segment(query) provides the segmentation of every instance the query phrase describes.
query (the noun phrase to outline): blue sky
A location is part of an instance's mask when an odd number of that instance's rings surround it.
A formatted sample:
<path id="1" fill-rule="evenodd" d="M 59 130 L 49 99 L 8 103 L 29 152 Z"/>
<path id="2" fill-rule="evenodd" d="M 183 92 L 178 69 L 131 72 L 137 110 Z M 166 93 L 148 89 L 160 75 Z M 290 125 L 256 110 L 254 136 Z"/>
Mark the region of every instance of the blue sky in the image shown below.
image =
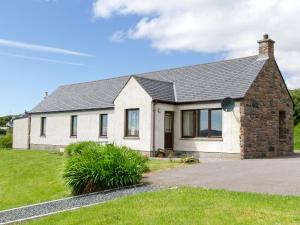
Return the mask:
<path id="1" fill-rule="evenodd" d="M 21 113 L 32 108 L 42 100 L 44 91 L 51 92 L 60 85 L 64 84 L 82 82 L 161 69 L 208 62 L 233 57 L 256 53 L 257 49 L 256 40 L 260 38 L 265 30 L 281 40 L 286 40 L 277 29 L 253 29 L 245 39 L 245 35 L 236 36 L 232 31 L 230 36 L 227 31 L 223 31 L 218 26 L 212 27 L 210 35 L 201 34 L 210 24 L 215 20 L 207 17 L 207 21 L 198 20 L 199 12 L 194 11 L 193 6 L 199 2 L 191 0 L 190 7 L 186 8 L 182 7 L 181 1 L 173 0 L 171 9 L 158 1 L 141 1 L 116 0 L 114 5 L 110 0 L 74 0 L 70 1 L 56 0 L 2 0 L 0 4 L 0 75 L 1 79 L 0 98 L 0 115 Z M 293 67 L 289 70 L 282 59 L 281 64 L 286 72 L 286 78 L 290 78 L 293 85 L 300 78 L 294 74 L 300 69 Z M 208 0 L 205 6 L 208 10 L 217 10 L 225 14 L 228 6 L 220 5 L 210 5 Z M 289 47 L 280 46 L 280 55 L 289 54 Z M 206 22 L 208 26 L 202 26 L 201 22 Z M 293 52 L 297 57 L 298 50 Z M 224 38 L 220 38 L 220 31 Z"/>
<path id="2" fill-rule="evenodd" d="M 135 16 L 120 17 L 109 20 L 95 20 L 92 11 L 92 1 L 86 0 L 56 1 L 28 0 L 24 1 L 12 0 L 5 0 L 0 2 L 0 39 L 10 40 L 18 42 L 61 48 L 91 54 L 93 57 L 83 57 L 70 55 L 41 52 L 9 47 L 0 45 L 0 75 L 2 84 L 0 90 L 0 115 L 15 113 L 21 113 L 34 107 L 42 98 L 45 91 L 52 92 L 58 85 L 81 82 L 134 73 L 209 61 L 213 56 L 196 53 L 161 53 L 149 45 L 148 41 L 128 41 L 121 43 L 111 42 L 110 37 L 114 31 L 130 27 L 131 23 L 139 19 Z M 15 57 L 15 55 L 79 63 L 85 65 L 81 66 L 55 63 Z"/>

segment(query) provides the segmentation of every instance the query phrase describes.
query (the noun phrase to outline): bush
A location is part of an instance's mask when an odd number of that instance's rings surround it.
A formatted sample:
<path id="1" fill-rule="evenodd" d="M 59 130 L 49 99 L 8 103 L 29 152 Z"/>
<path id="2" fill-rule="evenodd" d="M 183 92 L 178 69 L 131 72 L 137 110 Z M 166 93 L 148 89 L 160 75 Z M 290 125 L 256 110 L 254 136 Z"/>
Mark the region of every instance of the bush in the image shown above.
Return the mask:
<path id="1" fill-rule="evenodd" d="M 122 187 L 139 183 L 142 178 L 142 173 L 148 170 L 144 159 L 141 154 L 125 147 L 119 147 L 112 145 L 100 145 L 93 143 L 95 144 L 86 144 L 86 148 L 80 150 L 80 154 L 75 153 L 69 158 L 63 175 L 69 186 L 71 187 L 74 194 L 82 194 L 100 190 Z M 81 149 L 77 146 L 72 144 L 73 149 Z"/>
<path id="2" fill-rule="evenodd" d="M 300 89 L 294 89 L 296 90 L 291 90 L 290 92 L 293 99 L 295 105 L 294 106 L 294 121 L 295 125 L 298 123 L 300 123 Z"/>
<path id="3" fill-rule="evenodd" d="M 5 131 L 7 130 L 1 129 L 0 130 L 0 135 L 6 135 L 7 132 Z"/>
<path id="4" fill-rule="evenodd" d="M 8 134 L 4 136 L 0 136 L 0 148 L 12 148 L 12 135 L 10 134 Z"/>
<path id="5" fill-rule="evenodd" d="M 196 163 L 200 163 L 199 159 L 192 156 L 193 157 L 183 156 L 185 157 L 181 158 L 181 163 L 192 164 Z"/>
<path id="6" fill-rule="evenodd" d="M 94 142 L 88 141 L 86 142 L 74 143 L 69 145 L 65 148 L 65 152 L 70 156 L 81 154 L 82 154 L 83 151 L 92 148 L 96 148 L 100 145 Z"/>

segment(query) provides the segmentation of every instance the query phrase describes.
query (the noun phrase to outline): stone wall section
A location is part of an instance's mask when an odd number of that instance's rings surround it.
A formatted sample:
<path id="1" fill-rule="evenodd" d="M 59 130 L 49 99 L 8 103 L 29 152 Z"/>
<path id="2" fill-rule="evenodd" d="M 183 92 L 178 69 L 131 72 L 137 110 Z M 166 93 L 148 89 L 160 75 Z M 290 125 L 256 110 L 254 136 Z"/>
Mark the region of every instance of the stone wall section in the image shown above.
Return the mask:
<path id="1" fill-rule="evenodd" d="M 286 87 L 275 60 L 271 58 L 266 63 L 261 71 L 247 92 L 245 97 L 241 103 L 240 109 L 241 117 L 241 134 L 240 138 L 241 148 L 241 158 L 254 158 L 273 157 L 287 155 L 293 153 L 293 103 Z M 279 115 L 283 110 L 285 117 L 283 121 L 281 119 L 281 130 L 279 127 L 280 122 Z"/>

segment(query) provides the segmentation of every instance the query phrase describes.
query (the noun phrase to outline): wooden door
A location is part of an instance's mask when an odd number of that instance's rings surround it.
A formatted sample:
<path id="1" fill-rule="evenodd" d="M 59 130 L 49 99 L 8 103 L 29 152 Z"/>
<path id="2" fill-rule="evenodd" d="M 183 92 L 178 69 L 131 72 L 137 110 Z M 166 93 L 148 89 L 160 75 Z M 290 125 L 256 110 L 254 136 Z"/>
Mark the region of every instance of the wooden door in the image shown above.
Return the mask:
<path id="1" fill-rule="evenodd" d="M 173 136 L 174 128 L 174 112 L 165 111 L 164 122 L 164 127 L 165 149 L 173 150 Z"/>

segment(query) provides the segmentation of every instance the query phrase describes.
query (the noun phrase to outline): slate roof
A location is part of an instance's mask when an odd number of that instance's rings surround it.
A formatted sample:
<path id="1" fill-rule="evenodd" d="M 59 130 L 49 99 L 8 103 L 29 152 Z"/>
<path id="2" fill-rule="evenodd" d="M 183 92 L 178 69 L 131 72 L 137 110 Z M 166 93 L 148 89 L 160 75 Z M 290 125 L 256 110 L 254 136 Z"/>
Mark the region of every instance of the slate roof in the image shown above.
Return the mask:
<path id="1" fill-rule="evenodd" d="M 129 78 L 129 76 L 121 77 L 91 82 L 60 86 L 50 95 L 46 98 L 29 113 L 47 112 L 70 111 L 81 110 L 85 110 L 114 107 L 113 102 L 114 99 L 125 85 Z"/>
<path id="2" fill-rule="evenodd" d="M 267 59 L 261 59 L 256 56 L 247 57 L 234 59 L 210 63 L 165 70 L 147 73 L 133 75 L 139 83 L 152 98 L 156 100 L 181 103 L 185 102 L 202 101 L 220 100 L 226 97 L 230 97 L 236 99 L 244 97 L 247 91 L 261 70 Z M 124 76 L 115 78 L 83 83 L 61 86 L 34 108 L 30 113 L 84 110 L 107 108 L 114 107 L 113 102 L 116 97 L 129 80 L 130 76 Z"/>
<path id="3" fill-rule="evenodd" d="M 135 76 L 135 78 L 138 82 L 143 88 L 152 98 L 153 99 L 162 101 L 175 102 L 175 96 L 174 83 L 165 81 L 157 80 L 155 80 L 147 78 Z"/>

